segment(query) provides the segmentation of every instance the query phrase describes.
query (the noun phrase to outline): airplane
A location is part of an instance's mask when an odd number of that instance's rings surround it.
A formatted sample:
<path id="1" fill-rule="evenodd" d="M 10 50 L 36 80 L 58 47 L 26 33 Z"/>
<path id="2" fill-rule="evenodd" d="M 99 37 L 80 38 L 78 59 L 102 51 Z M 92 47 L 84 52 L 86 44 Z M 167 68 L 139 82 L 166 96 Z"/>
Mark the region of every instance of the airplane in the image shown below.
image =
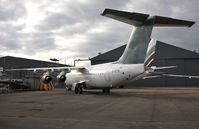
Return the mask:
<path id="1" fill-rule="evenodd" d="M 50 75 L 52 71 L 57 70 L 61 70 L 61 73 L 57 77 L 59 81 L 65 82 L 67 90 L 71 90 L 78 94 L 82 94 L 84 89 L 101 89 L 103 93 L 110 93 L 110 90 L 119 86 L 128 81 L 134 81 L 140 79 L 153 78 L 154 76 L 149 77 L 152 73 L 156 73 L 157 70 L 174 68 L 177 66 L 167 66 L 159 67 L 153 66 L 149 67 L 154 58 L 155 51 L 150 50 L 148 46 L 152 42 L 156 42 L 151 37 L 153 27 L 191 27 L 195 22 L 191 21 L 176 19 L 168 17 L 158 16 L 150 16 L 149 14 L 145 14 L 133 12 L 128 12 L 111 9 L 105 9 L 101 15 L 135 26 L 134 27 L 129 39 L 127 45 L 123 54 L 119 59 L 119 60 L 114 62 L 102 64 L 94 65 L 86 67 L 62 67 L 40 68 L 13 69 L 8 70 L 6 71 L 23 70 L 31 70 L 35 71 L 40 70 L 46 70 L 41 79 L 44 83 L 48 83 L 52 81 L 52 77 Z M 179 75 L 163 74 L 161 75 L 168 76 L 182 77 L 195 78 L 199 78 L 199 76 Z"/>

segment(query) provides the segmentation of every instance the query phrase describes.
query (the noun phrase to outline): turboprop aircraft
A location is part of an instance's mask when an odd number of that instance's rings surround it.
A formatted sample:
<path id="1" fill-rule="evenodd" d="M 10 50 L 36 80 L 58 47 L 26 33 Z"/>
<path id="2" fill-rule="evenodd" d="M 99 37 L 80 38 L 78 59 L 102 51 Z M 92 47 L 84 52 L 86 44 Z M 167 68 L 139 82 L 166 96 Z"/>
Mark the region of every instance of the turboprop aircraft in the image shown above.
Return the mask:
<path id="1" fill-rule="evenodd" d="M 175 19 L 167 17 L 157 16 L 151 16 L 147 14 L 144 14 L 132 12 L 127 12 L 110 9 L 105 9 L 101 15 L 112 18 L 119 21 L 132 25 L 134 28 L 130 37 L 128 41 L 127 45 L 123 54 L 118 61 L 86 67 L 62 67 L 40 68 L 14 69 L 9 71 L 16 70 L 48 70 L 41 79 L 44 83 L 49 83 L 52 79 L 50 75 L 50 71 L 57 69 L 63 71 L 57 76 L 60 81 L 64 81 L 66 85 L 68 90 L 73 90 L 77 94 L 82 94 L 83 89 L 101 89 L 105 93 L 109 93 L 111 89 L 120 86 L 127 81 L 137 80 L 145 78 L 160 69 L 174 68 L 175 66 L 156 67 L 156 66 L 149 67 L 150 63 L 154 60 L 154 54 L 155 52 L 148 49 L 149 43 L 156 41 L 151 39 L 151 35 L 153 27 L 163 27 L 165 26 L 170 27 L 174 26 L 185 27 L 191 27 L 195 22 L 191 21 Z M 172 76 L 187 77 L 199 78 L 198 76 L 178 75 L 171 75 Z M 166 76 L 170 76 L 169 74 L 163 74 Z"/>

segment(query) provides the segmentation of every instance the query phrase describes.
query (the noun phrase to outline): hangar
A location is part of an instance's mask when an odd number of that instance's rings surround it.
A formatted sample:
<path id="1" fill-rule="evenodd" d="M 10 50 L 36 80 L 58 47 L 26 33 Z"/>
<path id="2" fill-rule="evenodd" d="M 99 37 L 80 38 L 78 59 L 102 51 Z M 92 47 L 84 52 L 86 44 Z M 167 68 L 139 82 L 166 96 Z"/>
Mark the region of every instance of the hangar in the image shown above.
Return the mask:
<path id="1" fill-rule="evenodd" d="M 0 67 L 3 67 L 4 71 L 7 69 L 13 69 L 28 68 L 49 67 L 56 67 L 69 66 L 57 63 L 45 61 L 36 60 L 23 58 L 19 57 L 5 56 L 4 57 L 0 57 Z M 26 89 L 33 90 L 37 90 L 40 85 L 40 79 L 43 73 L 43 71 L 39 71 L 35 73 L 36 72 L 30 71 L 6 71 L 4 75 L 0 77 L 1 80 L 7 81 L 11 82 L 10 81 L 9 79 L 13 80 L 17 80 L 20 82 L 22 81 L 25 86 Z M 65 87 L 65 85 L 57 82 L 56 79 L 52 79 L 55 80 L 53 83 L 53 86 L 60 87 Z M 53 78 L 56 78 L 60 71 L 55 71 L 52 75 Z M 19 89 L 23 89 L 20 85 Z"/>
<path id="2" fill-rule="evenodd" d="M 156 53 L 155 54 L 155 59 L 152 63 L 151 66 L 177 66 L 177 68 L 164 70 L 162 71 L 166 73 L 185 75 L 199 75 L 199 54 L 193 51 L 188 50 L 171 45 L 158 41 L 157 40 L 157 44 L 155 46 Z M 165 86 L 163 87 L 172 86 L 198 86 L 199 84 L 199 79 L 191 78 L 192 79 L 187 78 L 169 77 L 159 77 L 157 78 L 153 78 L 135 81 L 127 84 L 125 86 L 131 85 L 136 86 Z M 34 68 L 41 67 L 53 67 L 68 66 L 66 65 L 51 62 L 35 60 L 23 58 L 7 56 L 3 57 L 0 57 L 0 67 L 4 67 L 4 69 L 19 68 L 26 68 L 30 67 Z M 127 45 L 122 45 L 122 46 L 99 55 L 92 58 L 90 58 L 91 62 L 92 66 L 93 65 L 110 62 L 118 60 L 122 54 L 126 46 Z M 22 78 L 28 74 L 34 74 L 31 72 L 32 73 L 25 71 L 18 71 L 9 73 L 8 72 L 8 76 L 12 78 Z"/>
<path id="3" fill-rule="evenodd" d="M 19 57 L 5 56 L 4 57 L 0 57 L 0 67 L 3 67 L 4 71 L 6 69 L 17 69 L 24 68 L 28 68 L 32 67 L 30 68 L 46 67 L 55 67 L 68 66 L 66 65 L 65 65 L 57 63 L 45 61 L 36 60 L 32 59 L 28 59 Z M 15 72 L 7 72 L 9 77 L 14 78 L 21 78 L 25 76 L 26 73 L 27 75 L 27 71 L 17 71 Z"/>
<path id="4" fill-rule="evenodd" d="M 162 70 L 162 72 L 173 74 L 186 75 L 199 75 L 199 53 L 181 48 L 171 45 L 158 41 L 157 40 L 157 44 L 155 46 L 155 60 L 149 65 L 152 66 L 160 66 L 158 67 L 165 66 L 177 66 L 177 68 L 172 69 Z M 198 86 L 199 84 L 199 79 L 190 78 L 192 79 L 187 78 L 171 77 L 167 77 L 163 77 L 153 78 L 135 81 L 127 84 L 125 85 L 142 86 L 165 86 L 163 87 L 172 86 Z M 118 60 L 119 58 L 122 54 L 126 46 L 127 45 L 124 45 L 117 48 L 107 52 L 91 58 L 91 64 L 94 65 L 104 63 L 106 63 Z"/>

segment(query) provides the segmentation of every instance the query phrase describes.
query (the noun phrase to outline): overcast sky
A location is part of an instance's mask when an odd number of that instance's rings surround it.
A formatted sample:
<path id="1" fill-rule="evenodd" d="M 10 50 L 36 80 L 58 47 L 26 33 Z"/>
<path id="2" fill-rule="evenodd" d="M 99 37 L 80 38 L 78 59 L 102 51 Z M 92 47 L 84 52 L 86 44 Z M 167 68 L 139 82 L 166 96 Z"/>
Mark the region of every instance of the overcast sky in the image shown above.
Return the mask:
<path id="1" fill-rule="evenodd" d="M 126 11 L 146 13 L 156 15 L 170 16 L 171 17 L 184 19 L 199 22 L 199 0 L 39 0 L 0 0 L 0 56 L 6 56 L 8 55 L 43 60 L 48 60 L 51 58 L 58 58 L 62 63 L 66 59 L 67 63 L 71 62 L 71 59 L 92 57 L 98 54 L 98 52 L 102 52 L 102 53 L 125 44 L 128 40 L 130 34 L 133 27 L 129 25 L 104 17 L 100 15 L 106 7 L 107 8 L 117 9 Z M 199 24 L 197 23 L 190 28 L 155 28 L 151 37 L 189 50 L 197 50 L 199 53 Z"/>

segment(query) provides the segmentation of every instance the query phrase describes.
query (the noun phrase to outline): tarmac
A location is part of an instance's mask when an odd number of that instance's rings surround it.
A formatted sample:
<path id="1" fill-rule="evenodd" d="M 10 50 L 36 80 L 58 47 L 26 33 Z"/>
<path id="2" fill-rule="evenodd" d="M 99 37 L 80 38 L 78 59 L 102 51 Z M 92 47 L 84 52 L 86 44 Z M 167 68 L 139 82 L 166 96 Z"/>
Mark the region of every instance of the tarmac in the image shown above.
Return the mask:
<path id="1" fill-rule="evenodd" d="M 34 91 L 15 93 L 0 94 L 0 129 L 199 129 L 199 87 L 187 88 L 176 87 L 172 88 L 163 88 L 149 87 L 145 88 L 121 89 L 111 90 L 111 94 L 103 94 L 100 90 L 86 91 L 81 95 L 77 95 L 72 92 L 68 92 L 63 89 L 56 89 L 52 91 Z"/>

